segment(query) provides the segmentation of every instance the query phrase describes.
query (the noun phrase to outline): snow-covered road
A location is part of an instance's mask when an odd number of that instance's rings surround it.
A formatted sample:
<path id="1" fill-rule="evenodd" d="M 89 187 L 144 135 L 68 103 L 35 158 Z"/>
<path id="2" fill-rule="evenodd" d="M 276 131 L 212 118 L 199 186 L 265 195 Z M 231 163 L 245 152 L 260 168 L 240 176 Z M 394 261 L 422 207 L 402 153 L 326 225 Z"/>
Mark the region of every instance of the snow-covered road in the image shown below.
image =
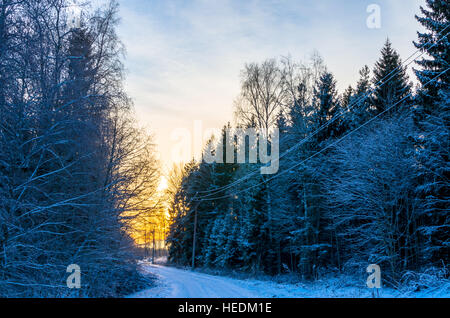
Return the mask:
<path id="1" fill-rule="evenodd" d="M 267 280 L 262 281 L 253 279 L 240 280 L 221 276 L 216 276 L 160 265 L 153 265 L 147 262 L 141 262 L 142 270 L 157 277 L 156 286 L 129 296 L 133 298 L 275 298 L 337 297 L 363 298 L 372 297 L 372 291 L 365 286 L 365 280 L 356 280 L 343 277 L 336 277 L 317 281 L 313 283 L 304 283 L 294 280 L 289 283 L 279 283 Z M 379 297 L 448 297 L 450 290 L 450 284 L 446 284 L 438 289 L 425 291 L 418 293 L 410 291 L 401 293 L 388 288 L 382 288 L 379 292 Z"/>
<path id="2" fill-rule="evenodd" d="M 262 297 L 250 282 L 223 277 L 214 276 L 165 266 L 148 264 L 144 266 L 144 271 L 154 274 L 158 277 L 158 286 L 154 288 L 133 295 L 133 297 L 147 297 L 151 298 L 155 297 L 172 298 L 255 298 Z"/>

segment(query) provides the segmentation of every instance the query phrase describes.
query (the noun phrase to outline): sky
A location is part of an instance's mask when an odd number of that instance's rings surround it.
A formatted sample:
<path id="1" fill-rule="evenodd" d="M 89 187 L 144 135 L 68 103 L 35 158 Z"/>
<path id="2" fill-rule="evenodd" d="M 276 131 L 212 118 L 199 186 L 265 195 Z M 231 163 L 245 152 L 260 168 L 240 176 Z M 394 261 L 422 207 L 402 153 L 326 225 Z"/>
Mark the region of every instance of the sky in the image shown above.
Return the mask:
<path id="1" fill-rule="evenodd" d="M 379 52 L 388 36 L 404 60 L 416 50 L 411 43 L 416 39 L 416 31 L 421 29 L 414 17 L 419 11 L 419 6 L 424 4 L 425 0 L 381 0 L 377 1 L 351 0 L 264 0 L 216 0 L 212 1 L 202 0 L 185 1 L 181 0 L 119 0 L 121 21 L 118 32 L 127 49 L 126 67 L 127 71 L 126 90 L 134 101 L 137 118 L 154 136 L 163 167 L 170 168 L 175 161 L 174 152 L 179 141 L 173 138 L 182 131 L 190 132 L 194 139 L 194 127 L 219 128 L 233 119 L 233 103 L 240 91 L 240 72 L 247 62 L 261 62 L 266 59 L 290 56 L 295 60 L 306 61 L 315 49 L 321 54 L 329 70 L 335 75 L 340 92 L 358 80 L 358 71 L 366 64 L 372 69 L 379 56 Z M 374 12 L 366 12 L 371 3 L 380 6 L 381 28 L 368 28 L 367 19 Z M 192 139 L 192 155 L 199 155 L 202 144 Z"/>

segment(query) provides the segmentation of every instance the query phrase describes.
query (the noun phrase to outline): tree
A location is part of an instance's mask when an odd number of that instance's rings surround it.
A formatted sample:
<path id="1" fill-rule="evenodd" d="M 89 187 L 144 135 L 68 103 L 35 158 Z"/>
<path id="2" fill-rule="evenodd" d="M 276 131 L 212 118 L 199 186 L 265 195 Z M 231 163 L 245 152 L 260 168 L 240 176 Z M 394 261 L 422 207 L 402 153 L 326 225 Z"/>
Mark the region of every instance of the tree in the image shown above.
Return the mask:
<path id="1" fill-rule="evenodd" d="M 246 126 L 254 119 L 258 128 L 262 128 L 267 130 L 275 124 L 277 113 L 284 106 L 286 95 L 285 77 L 280 67 L 274 59 L 264 61 L 261 65 L 255 63 L 247 64 L 241 74 L 242 82 L 241 94 L 235 103 L 235 115 L 239 124 Z"/>
<path id="2" fill-rule="evenodd" d="M 373 79 L 373 84 L 377 85 L 372 96 L 372 103 L 374 114 L 379 114 L 391 106 L 402 101 L 396 108 L 391 111 L 391 113 L 394 111 L 409 103 L 408 99 L 401 101 L 411 93 L 411 86 L 408 82 L 408 77 L 406 73 L 406 68 L 402 66 L 402 63 L 399 55 L 392 47 L 392 43 L 387 39 L 384 46 L 381 51 L 381 56 L 375 65 Z"/>
<path id="3" fill-rule="evenodd" d="M 370 70 L 366 64 L 359 72 L 360 76 L 354 94 L 350 98 L 349 102 L 351 106 L 346 117 L 346 121 L 348 128 L 353 129 L 361 125 L 371 116 L 372 112 L 370 101 L 371 97 Z"/>
<path id="4" fill-rule="evenodd" d="M 445 89 L 449 82 L 449 72 L 442 74 L 441 73 L 450 67 L 450 53 L 448 52 L 449 42 L 449 30 L 450 9 L 448 3 L 442 0 L 426 0 L 427 7 L 421 7 L 422 16 L 415 16 L 419 23 L 427 29 L 425 33 L 418 32 L 418 41 L 414 43 L 415 47 L 428 54 L 416 63 L 422 68 L 415 71 L 417 77 L 421 84 L 423 85 L 438 76 L 436 80 L 420 90 L 419 97 L 425 114 L 430 114 L 434 105 L 435 100 L 439 98 L 439 89 Z"/>
<path id="5" fill-rule="evenodd" d="M 383 266 L 385 274 L 395 281 L 401 272 L 416 265 L 419 253 L 417 219 L 418 221 L 418 209 L 416 197 L 414 193 L 414 145 L 411 138 L 414 134 L 414 127 L 411 115 L 405 114 L 398 118 L 374 122 L 367 128 L 356 133 L 335 147 L 333 151 L 327 159 L 327 165 L 335 167 L 335 172 L 327 178 L 323 178 L 323 187 L 327 193 L 328 209 L 326 209 L 326 218 L 331 220 L 330 229 L 336 232 L 338 238 L 341 242 L 339 251 L 343 262 L 350 266 L 373 263 Z"/>
<path id="6" fill-rule="evenodd" d="M 341 104 L 343 108 L 348 108 L 350 104 L 351 98 L 354 93 L 354 90 L 351 85 L 344 91 L 344 92 L 341 99 Z"/>
<path id="7" fill-rule="evenodd" d="M 450 107 L 449 102 L 450 90 L 440 90 L 440 96 L 434 104 L 432 112 L 425 117 L 422 121 L 417 135 L 417 143 L 421 145 L 417 150 L 418 168 L 416 188 L 417 194 L 420 198 L 420 212 L 419 229 L 423 238 L 424 245 L 423 248 L 424 255 L 421 261 L 426 264 L 432 263 L 437 265 L 441 265 L 447 262 L 449 250 L 448 246 L 449 242 L 448 232 L 450 225 L 448 208 L 450 199 L 448 191 L 450 176 L 449 153 L 449 140 L 450 132 L 449 128 L 450 116 Z"/>
<path id="8" fill-rule="evenodd" d="M 2 1 L 0 7 L 0 108 L 2 119 L 0 126 L 0 232 L 1 241 L 0 262 L 0 295 L 7 297 L 107 297 L 127 294 L 142 286 L 143 281 L 137 271 L 136 257 L 133 253 L 133 242 L 129 234 L 130 211 L 157 177 L 151 139 L 136 128 L 131 110 L 131 103 L 122 87 L 123 70 L 121 60 L 122 46 L 115 32 L 118 6 L 114 1 L 95 11 L 83 14 L 82 28 L 70 28 L 67 15 L 68 1 Z M 85 287 L 80 291 L 69 290 L 65 285 L 66 269 L 69 264 L 77 264 L 82 268 Z"/>
<path id="9" fill-rule="evenodd" d="M 426 29 L 425 33 L 418 32 L 418 41 L 413 44 L 427 55 L 416 63 L 421 67 L 414 70 L 421 85 L 415 100 L 418 106 L 416 113 L 416 122 L 418 130 L 415 140 L 417 149 L 418 173 L 416 188 L 421 203 L 420 231 L 423 237 L 425 254 L 422 263 L 445 264 L 448 257 L 448 230 L 449 226 L 448 209 L 448 188 L 450 175 L 448 146 L 450 124 L 449 109 L 449 71 L 445 72 L 450 67 L 449 44 L 449 25 L 450 9 L 447 2 L 435 0 L 426 0 L 427 7 L 421 7 L 422 16 L 415 17 Z"/>
<path id="10" fill-rule="evenodd" d="M 317 127 L 320 127 L 326 124 L 333 119 L 336 114 L 339 114 L 341 106 L 337 97 L 336 82 L 333 75 L 326 71 L 320 78 L 316 84 L 314 91 L 313 103 L 315 108 L 315 112 L 314 119 Z M 320 143 L 332 137 L 337 137 L 340 133 L 340 120 L 336 120 L 330 124 L 317 135 L 317 141 Z"/>

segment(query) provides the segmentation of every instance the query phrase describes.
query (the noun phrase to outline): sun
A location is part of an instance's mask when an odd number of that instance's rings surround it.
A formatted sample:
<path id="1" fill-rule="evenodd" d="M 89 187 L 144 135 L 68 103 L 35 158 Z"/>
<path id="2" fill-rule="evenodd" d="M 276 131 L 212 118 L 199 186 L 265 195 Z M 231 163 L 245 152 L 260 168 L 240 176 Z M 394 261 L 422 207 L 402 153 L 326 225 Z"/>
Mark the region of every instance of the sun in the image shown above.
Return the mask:
<path id="1" fill-rule="evenodd" d="M 159 191 L 157 192 L 162 192 L 166 190 L 168 187 L 168 182 L 166 177 L 165 176 L 161 176 L 159 184 L 157 190 Z"/>

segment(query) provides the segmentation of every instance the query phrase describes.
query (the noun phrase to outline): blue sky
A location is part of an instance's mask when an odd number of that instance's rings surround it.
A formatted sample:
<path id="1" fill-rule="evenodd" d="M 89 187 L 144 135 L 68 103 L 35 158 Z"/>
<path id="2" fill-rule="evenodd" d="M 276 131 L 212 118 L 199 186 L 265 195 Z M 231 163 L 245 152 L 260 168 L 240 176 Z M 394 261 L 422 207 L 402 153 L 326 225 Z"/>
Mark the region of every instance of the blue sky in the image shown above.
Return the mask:
<path id="1" fill-rule="evenodd" d="M 162 162 L 167 166 L 172 164 L 171 152 L 174 142 L 170 137 L 172 132 L 178 128 L 193 129 L 194 120 L 202 120 L 204 128 L 220 127 L 232 118 L 233 101 L 239 93 L 239 73 L 246 62 L 262 61 L 268 58 L 291 55 L 294 60 L 306 60 L 315 49 L 322 55 L 328 68 L 336 77 L 340 91 L 357 81 L 359 69 L 366 64 L 372 69 L 384 42 L 388 36 L 404 60 L 415 50 L 412 44 L 420 27 L 414 17 L 425 0 L 385 0 L 381 1 L 347 0 L 304 0 L 290 1 L 284 0 L 216 1 L 196 0 L 192 1 L 170 0 L 120 0 L 120 14 L 122 19 L 119 29 L 120 36 L 127 48 L 127 75 L 126 88 L 134 102 L 139 121 L 154 133 L 161 155 Z M 381 9 L 381 29 L 369 29 L 365 23 L 369 14 L 366 10 L 369 4 L 378 4 Z"/>

